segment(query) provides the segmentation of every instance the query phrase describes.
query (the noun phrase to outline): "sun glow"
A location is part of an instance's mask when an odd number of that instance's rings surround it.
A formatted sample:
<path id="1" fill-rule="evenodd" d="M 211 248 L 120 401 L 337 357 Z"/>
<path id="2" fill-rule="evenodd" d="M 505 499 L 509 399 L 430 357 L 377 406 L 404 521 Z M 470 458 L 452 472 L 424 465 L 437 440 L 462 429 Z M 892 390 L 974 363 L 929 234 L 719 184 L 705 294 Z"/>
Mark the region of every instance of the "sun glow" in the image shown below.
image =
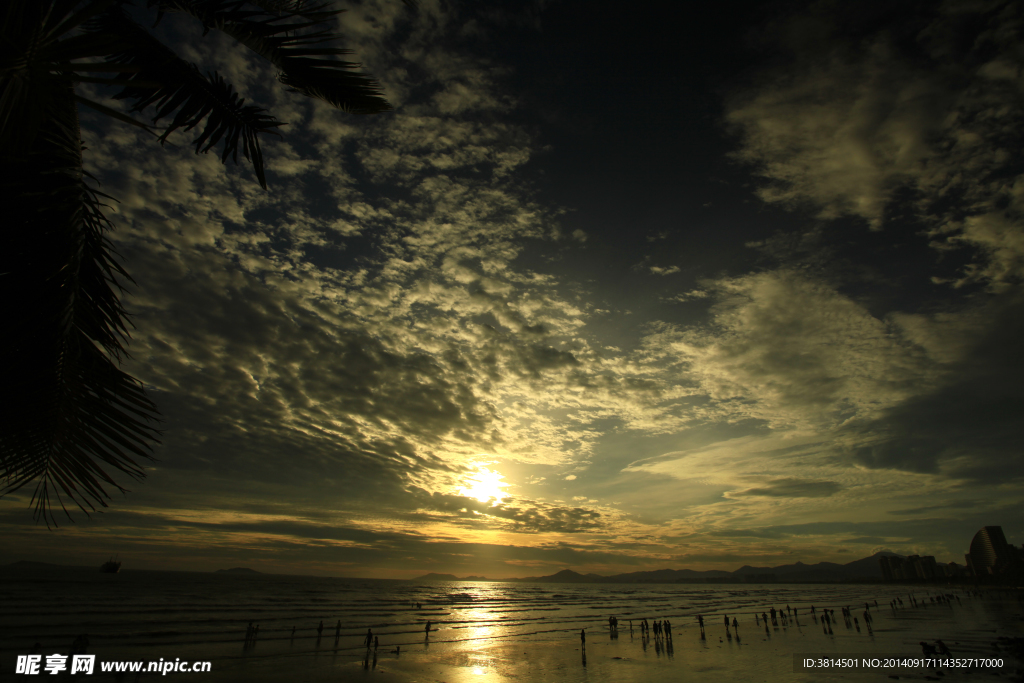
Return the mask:
<path id="1" fill-rule="evenodd" d="M 509 484 L 502 481 L 504 476 L 485 467 L 477 467 L 477 472 L 469 478 L 467 485 L 459 490 L 459 495 L 474 498 L 481 502 L 492 501 L 492 506 L 497 504 L 507 495 L 503 489 Z"/>

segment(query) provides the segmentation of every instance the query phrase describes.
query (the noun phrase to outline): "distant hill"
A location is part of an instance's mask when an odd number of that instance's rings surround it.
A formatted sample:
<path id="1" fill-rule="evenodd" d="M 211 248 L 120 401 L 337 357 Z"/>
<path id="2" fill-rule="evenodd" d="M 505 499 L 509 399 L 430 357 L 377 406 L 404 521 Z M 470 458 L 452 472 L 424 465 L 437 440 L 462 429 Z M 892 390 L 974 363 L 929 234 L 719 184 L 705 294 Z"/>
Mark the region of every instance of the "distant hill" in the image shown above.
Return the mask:
<path id="1" fill-rule="evenodd" d="M 895 556 L 895 553 L 883 551 L 867 557 L 844 564 L 821 562 L 811 565 L 800 562 L 774 567 L 753 567 L 748 565 L 731 572 L 722 570 L 697 571 L 686 569 L 664 569 L 605 576 L 594 574 L 582 574 L 566 569 L 549 576 L 531 577 L 508 580 L 518 582 L 563 583 L 709 583 L 717 582 L 740 583 L 779 582 L 802 583 L 882 580 L 879 558 L 883 556 Z"/>
<path id="2" fill-rule="evenodd" d="M 733 575 L 729 572 L 721 570 L 696 571 L 688 569 L 663 569 L 659 570 L 634 572 L 612 576 L 617 582 L 641 582 L 664 583 L 674 583 L 684 579 L 726 577 Z"/>
<path id="3" fill-rule="evenodd" d="M 468 576 L 460 578 L 452 574 L 429 573 L 411 580 L 416 581 L 435 581 L 444 582 L 467 581 L 487 581 L 491 580 L 482 576 Z"/>
<path id="4" fill-rule="evenodd" d="M 568 569 L 565 569 L 553 575 L 538 577 L 530 577 L 519 579 L 512 579 L 513 581 L 526 582 L 561 583 L 584 583 L 607 582 L 611 577 L 601 576 L 593 573 L 584 575 Z"/>
<path id="5" fill-rule="evenodd" d="M 223 569 L 219 569 L 214 573 L 226 573 L 249 574 L 261 574 L 263 573 L 258 571 L 250 568 L 236 567 L 237 568 Z"/>
<path id="6" fill-rule="evenodd" d="M 458 577 L 452 574 L 429 573 L 412 580 L 416 581 L 459 581 Z"/>

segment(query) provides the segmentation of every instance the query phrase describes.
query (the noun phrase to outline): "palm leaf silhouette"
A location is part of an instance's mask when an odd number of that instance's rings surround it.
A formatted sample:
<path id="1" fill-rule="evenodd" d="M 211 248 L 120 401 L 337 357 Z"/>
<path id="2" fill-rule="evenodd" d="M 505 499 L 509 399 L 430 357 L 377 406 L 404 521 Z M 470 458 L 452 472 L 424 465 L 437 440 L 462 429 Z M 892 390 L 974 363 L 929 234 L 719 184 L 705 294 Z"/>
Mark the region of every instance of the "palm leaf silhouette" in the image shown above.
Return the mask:
<path id="1" fill-rule="evenodd" d="M 120 369 L 130 337 L 131 320 L 120 299 L 125 284 L 134 282 L 120 264 L 107 234 L 112 227 L 103 212 L 105 195 L 91 188 L 84 170 L 77 108 L 84 105 L 118 120 L 154 132 L 152 127 L 129 116 L 153 108 L 153 122 L 170 119 L 158 138 L 162 142 L 174 131 L 202 130 L 194 142 L 197 154 L 219 148 L 221 160 L 247 158 L 262 188 L 267 186 L 259 138 L 283 125 L 258 106 L 248 105 L 219 73 L 204 73 L 147 32 L 126 10 L 131 0 L 9 0 L 0 14 L 0 185 L 8 201 L 0 253 L 0 289 L 5 325 L 0 383 L 7 408 L 0 412 L 0 496 L 35 483 L 31 504 L 36 520 L 55 525 L 54 509 L 91 511 L 107 506 L 111 489 L 126 491 L 113 476 L 141 479 L 157 438 L 158 412 L 140 382 Z M 356 64 L 335 59 L 349 51 L 328 46 L 338 37 L 329 26 L 340 12 L 327 3 L 302 0 L 149 0 L 147 7 L 157 12 L 156 22 L 167 12 L 183 13 L 229 35 L 281 69 L 279 80 L 294 92 L 320 99 L 346 112 L 369 114 L 390 110 L 375 80 L 359 72 Z M 79 82 L 121 87 L 116 97 L 132 103 L 128 115 L 74 92 Z"/>

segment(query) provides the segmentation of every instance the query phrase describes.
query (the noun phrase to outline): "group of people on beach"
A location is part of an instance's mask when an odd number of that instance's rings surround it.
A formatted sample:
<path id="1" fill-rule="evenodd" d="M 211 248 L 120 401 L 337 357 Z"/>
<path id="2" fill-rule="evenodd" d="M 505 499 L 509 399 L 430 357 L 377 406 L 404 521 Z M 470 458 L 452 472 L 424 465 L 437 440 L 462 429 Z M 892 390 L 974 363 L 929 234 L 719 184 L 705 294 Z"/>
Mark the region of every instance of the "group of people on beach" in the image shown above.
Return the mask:
<path id="1" fill-rule="evenodd" d="M 955 599 L 958 605 L 962 605 L 962 603 L 957 595 L 950 593 L 933 596 L 926 596 L 920 603 L 913 594 L 908 594 L 908 601 L 912 607 L 916 607 L 920 606 L 927 607 L 930 601 L 933 604 L 946 605 L 951 607 Z M 900 596 L 896 596 L 889 604 L 890 608 L 893 613 L 905 606 Z"/>
<path id="2" fill-rule="evenodd" d="M 672 638 L 671 627 L 671 622 L 667 619 L 663 621 L 655 621 L 652 628 L 648 623 L 646 618 L 640 622 L 640 628 L 642 637 L 650 638 L 652 631 L 656 640 L 663 636 L 668 639 Z"/>
<path id="3" fill-rule="evenodd" d="M 248 649 L 255 646 L 255 643 L 258 636 L 259 629 L 259 625 L 254 626 L 252 621 L 250 621 L 247 627 L 243 649 Z"/>
<path id="4" fill-rule="evenodd" d="M 783 608 L 770 607 L 767 611 L 754 614 L 756 624 L 764 623 L 766 634 L 771 636 L 769 624 L 777 629 L 781 625 L 784 629 L 791 622 L 800 627 L 798 608 L 787 605 Z M 668 619 L 654 621 L 652 626 L 646 618 L 640 621 L 639 628 L 644 648 L 653 634 L 656 649 L 665 646 L 671 653 L 672 625 Z M 865 602 L 861 617 L 855 616 L 851 606 L 841 607 L 840 613 L 846 628 L 861 631 L 861 618 L 869 634 L 873 633 L 872 603 Z M 925 607 L 929 604 L 953 606 L 961 604 L 960 597 L 952 593 L 930 595 L 920 598 L 911 593 L 906 598 L 911 607 Z M 838 623 L 834 608 L 811 606 L 809 610 L 813 621 L 821 623 L 823 634 L 834 635 L 833 625 Z M 363 641 L 367 651 L 367 669 L 371 653 L 376 665 L 376 654 L 379 647 L 379 637 L 373 634 L 372 629 L 368 629 Z M 740 640 L 738 619 L 726 614 L 722 615 L 726 638 Z M 920 645 L 924 654 L 949 655 L 949 648 L 940 640 L 936 640 L 934 646 L 922 641 Z M 253 647 L 259 635 L 259 626 L 250 621 L 245 633 L 245 649 Z M 895 596 L 888 604 L 894 615 L 906 606 L 901 596 Z M 608 619 L 609 631 L 612 638 L 618 638 L 619 618 L 611 615 Z M 706 640 L 705 621 L 701 613 L 695 616 L 699 626 L 701 640 Z M 80 635 L 72 649 L 83 651 L 89 640 Z M 335 625 L 335 646 L 339 644 L 341 633 L 341 619 Z M 318 646 L 323 635 L 324 625 L 322 619 L 316 629 Z M 581 645 L 585 659 L 586 641 L 586 628 L 580 631 Z M 429 640 L 433 622 L 427 619 L 424 629 L 425 638 Z M 633 636 L 633 622 L 629 620 L 629 634 Z M 396 646 L 391 654 L 400 654 L 400 647 Z M 291 636 L 294 641 L 296 627 L 291 628 Z M 415 608 L 420 608 L 420 603 L 413 603 Z M 879 603 L 875 600 L 873 606 L 877 608 Z"/>

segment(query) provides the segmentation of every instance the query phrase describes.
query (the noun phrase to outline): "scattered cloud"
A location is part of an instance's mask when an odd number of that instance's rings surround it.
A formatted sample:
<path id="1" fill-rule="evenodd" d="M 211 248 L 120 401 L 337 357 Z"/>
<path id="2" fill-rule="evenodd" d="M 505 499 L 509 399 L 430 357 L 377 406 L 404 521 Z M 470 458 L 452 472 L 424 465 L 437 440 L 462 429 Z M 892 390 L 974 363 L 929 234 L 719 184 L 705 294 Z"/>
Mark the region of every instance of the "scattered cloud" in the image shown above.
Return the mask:
<path id="1" fill-rule="evenodd" d="M 650 270 L 653 274 L 662 276 L 669 275 L 681 272 L 681 269 L 677 266 L 662 267 L 656 266 L 651 266 Z"/>

